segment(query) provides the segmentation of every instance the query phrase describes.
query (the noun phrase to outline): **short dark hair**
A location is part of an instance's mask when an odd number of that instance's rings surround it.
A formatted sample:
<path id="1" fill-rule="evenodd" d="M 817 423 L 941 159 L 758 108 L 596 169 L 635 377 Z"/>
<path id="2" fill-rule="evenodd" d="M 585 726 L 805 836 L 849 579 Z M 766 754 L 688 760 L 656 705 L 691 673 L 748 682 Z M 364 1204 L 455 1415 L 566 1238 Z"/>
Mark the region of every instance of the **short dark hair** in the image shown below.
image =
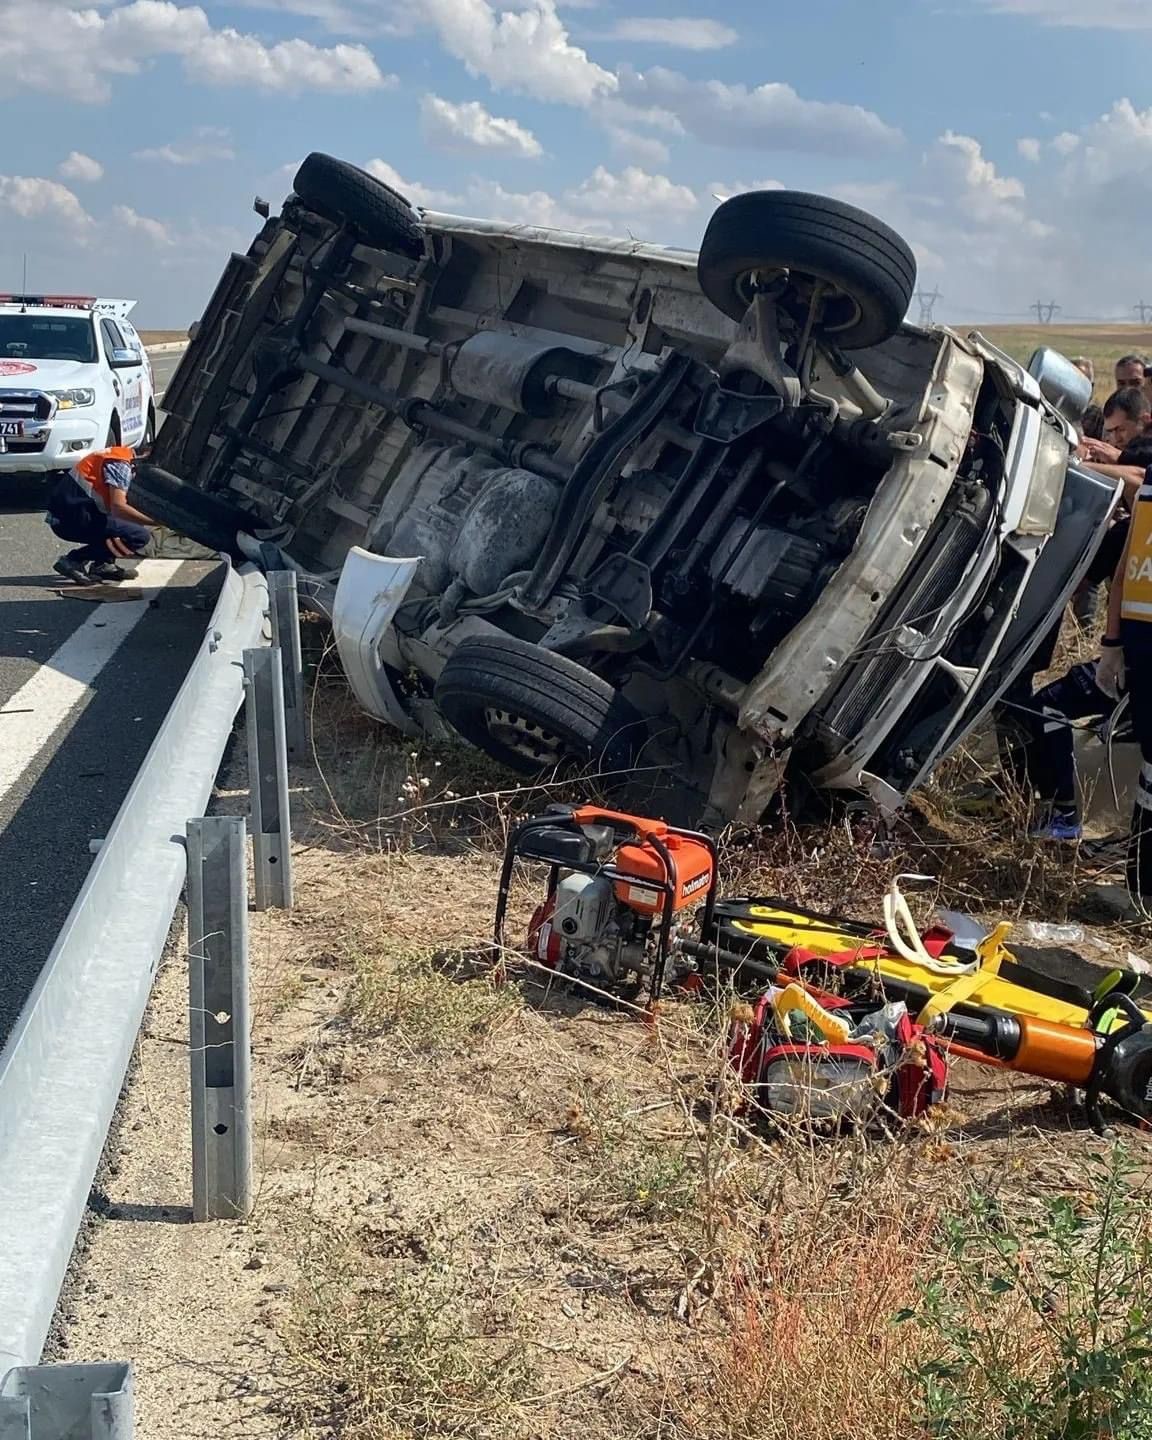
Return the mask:
<path id="1" fill-rule="evenodd" d="M 1084 436 L 1088 438 L 1102 439 L 1103 414 L 1102 407 L 1098 404 L 1093 403 L 1088 406 L 1083 417 L 1081 426 Z"/>
<path id="2" fill-rule="evenodd" d="M 1136 422 L 1146 419 L 1152 412 L 1152 403 L 1139 387 L 1128 387 L 1116 391 L 1104 402 L 1103 415 L 1106 419 L 1117 412 Z"/>
<path id="3" fill-rule="evenodd" d="M 1125 466 L 1137 466 L 1145 469 L 1152 464 L 1152 435 L 1143 435 L 1133 441 L 1123 449 L 1116 463 Z"/>
<path id="4" fill-rule="evenodd" d="M 1135 364 L 1141 365 L 1146 371 L 1148 367 L 1147 358 L 1141 355 L 1134 354 L 1130 354 L 1122 357 L 1115 362 L 1115 368 Z"/>

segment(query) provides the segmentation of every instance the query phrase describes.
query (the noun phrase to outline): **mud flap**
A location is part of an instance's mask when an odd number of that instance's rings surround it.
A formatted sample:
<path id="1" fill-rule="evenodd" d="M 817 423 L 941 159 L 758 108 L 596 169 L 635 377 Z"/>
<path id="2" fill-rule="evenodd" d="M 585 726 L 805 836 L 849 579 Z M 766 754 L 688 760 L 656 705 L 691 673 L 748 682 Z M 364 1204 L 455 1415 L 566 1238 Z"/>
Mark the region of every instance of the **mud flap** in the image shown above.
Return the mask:
<path id="1" fill-rule="evenodd" d="M 397 559 L 375 555 L 359 547 L 352 547 L 346 556 L 337 587 L 333 613 L 334 633 L 341 663 L 356 698 L 367 713 L 410 736 L 421 731 L 396 694 L 380 656 L 380 642 L 395 617 L 413 581 L 422 559 Z"/>

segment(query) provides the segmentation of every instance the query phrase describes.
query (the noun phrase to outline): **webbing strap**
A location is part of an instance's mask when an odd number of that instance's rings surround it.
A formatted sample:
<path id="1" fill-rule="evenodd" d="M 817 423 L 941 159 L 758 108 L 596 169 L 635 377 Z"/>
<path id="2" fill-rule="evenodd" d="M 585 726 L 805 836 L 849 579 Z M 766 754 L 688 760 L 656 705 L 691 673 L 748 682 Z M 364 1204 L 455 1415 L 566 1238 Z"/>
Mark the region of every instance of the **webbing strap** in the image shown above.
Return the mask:
<path id="1" fill-rule="evenodd" d="M 984 977 L 998 975 L 1002 961 L 1010 956 L 1003 943 L 1011 932 L 1011 924 L 1002 921 L 977 947 L 979 963 L 975 969 L 959 977 L 930 998 L 917 1017 L 916 1024 L 928 1029 L 939 1016 L 949 1013 L 957 1005 L 969 999 Z"/>

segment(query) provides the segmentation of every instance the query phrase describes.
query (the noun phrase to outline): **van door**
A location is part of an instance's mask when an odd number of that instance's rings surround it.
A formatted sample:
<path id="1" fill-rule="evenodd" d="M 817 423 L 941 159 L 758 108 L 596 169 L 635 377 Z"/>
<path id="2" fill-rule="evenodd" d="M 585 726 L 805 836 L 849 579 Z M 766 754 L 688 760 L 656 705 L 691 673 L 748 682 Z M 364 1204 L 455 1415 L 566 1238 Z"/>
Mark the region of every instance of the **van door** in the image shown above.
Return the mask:
<path id="1" fill-rule="evenodd" d="M 144 386 L 144 360 L 139 343 L 132 344 L 112 318 L 104 317 L 100 323 L 106 358 L 110 365 L 114 351 L 129 351 L 137 357 L 137 363 L 133 366 L 111 370 L 116 405 L 120 418 L 122 442 L 129 445 L 138 444 L 144 437 L 147 420 Z"/>

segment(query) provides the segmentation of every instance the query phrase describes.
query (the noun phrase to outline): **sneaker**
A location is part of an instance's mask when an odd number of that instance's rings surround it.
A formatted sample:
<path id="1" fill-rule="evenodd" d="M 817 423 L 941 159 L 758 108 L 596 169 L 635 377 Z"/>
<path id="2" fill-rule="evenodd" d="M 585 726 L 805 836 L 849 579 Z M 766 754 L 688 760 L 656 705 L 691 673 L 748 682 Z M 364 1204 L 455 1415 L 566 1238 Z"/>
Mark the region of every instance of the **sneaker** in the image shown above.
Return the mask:
<path id="1" fill-rule="evenodd" d="M 91 562 L 87 568 L 87 573 L 92 580 L 100 582 L 118 582 L 134 578 L 134 572 L 127 571 L 110 561 Z"/>
<path id="2" fill-rule="evenodd" d="M 91 586 L 97 582 L 90 577 L 83 563 L 72 559 L 66 555 L 57 560 L 53 566 L 54 572 L 78 585 L 85 586 Z"/>
<path id="3" fill-rule="evenodd" d="M 1044 842 L 1059 843 L 1076 843 L 1081 841 L 1083 834 L 1082 825 L 1073 817 L 1055 815 L 1030 831 L 1030 838 Z"/>

